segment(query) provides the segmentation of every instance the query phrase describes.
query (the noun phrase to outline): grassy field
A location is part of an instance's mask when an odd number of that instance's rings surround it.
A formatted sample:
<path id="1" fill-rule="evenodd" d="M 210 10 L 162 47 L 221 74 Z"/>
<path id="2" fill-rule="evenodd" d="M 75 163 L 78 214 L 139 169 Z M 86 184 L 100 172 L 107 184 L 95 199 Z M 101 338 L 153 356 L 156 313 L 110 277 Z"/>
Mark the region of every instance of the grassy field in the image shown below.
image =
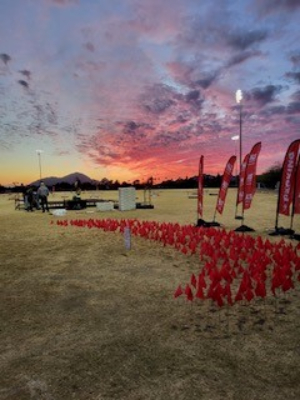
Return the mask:
<path id="1" fill-rule="evenodd" d="M 125 250 L 123 234 L 93 229 L 56 226 L 57 217 L 38 211 L 32 213 L 14 209 L 13 195 L 1 195 L 0 202 L 1 240 L 0 245 L 0 400 L 67 400 L 71 399 L 94 400 L 122 399 L 133 400 L 239 399 L 248 400 L 300 399 L 300 285 L 276 299 L 268 295 L 265 301 L 255 299 L 249 304 L 244 302 L 220 309 L 207 300 L 187 302 L 184 296 L 174 300 L 173 294 L 179 283 L 188 282 L 191 273 L 199 273 L 201 264 L 197 256 L 184 255 L 172 247 L 138 237 L 132 237 L 132 250 Z M 98 212 L 94 209 L 67 212 L 66 219 L 136 218 L 140 220 L 192 224 L 196 222 L 196 199 L 188 199 L 191 190 L 165 190 L 152 193 L 153 210 Z M 245 213 L 245 224 L 255 229 L 253 236 L 261 235 L 266 238 L 268 230 L 274 229 L 277 194 L 270 192 L 257 192 L 251 209 Z M 215 218 L 227 229 L 235 229 L 241 223 L 234 219 L 235 190 L 230 190 L 223 216 Z M 213 219 L 217 190 L 205 190 L 204 203 L 204 219 L 209 221 Z M 83 193 L 83 198 L 94 197 L 117 200 L 117 192 Z M 294 229 L 300 234 L 300 216 L 295 216 Z M 279 226 L 289 227 L 289 218 L 280 217 Z M 137 192 L 137 201 L 143 201 L 143 192 Z M 272 241 L 280 241 L 281 237 L 268 237 Z M 285 238 L 294 247 L 298 242 Z M 50 199 L 57 199 L 63 194 L 56 194 Z"/>

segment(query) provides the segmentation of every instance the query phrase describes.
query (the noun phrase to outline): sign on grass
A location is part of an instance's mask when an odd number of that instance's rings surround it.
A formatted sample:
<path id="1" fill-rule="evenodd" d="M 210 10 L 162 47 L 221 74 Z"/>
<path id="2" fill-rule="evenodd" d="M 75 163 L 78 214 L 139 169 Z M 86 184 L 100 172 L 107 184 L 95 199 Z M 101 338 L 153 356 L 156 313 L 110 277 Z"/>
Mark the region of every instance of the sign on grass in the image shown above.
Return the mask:
<path id="1" fill-rule="evenodd" d="M 126 250 L 130 250 L 131 248 L 131 232 L 129 227 L 125 227 L 124 230 L 124 241 Z"/>

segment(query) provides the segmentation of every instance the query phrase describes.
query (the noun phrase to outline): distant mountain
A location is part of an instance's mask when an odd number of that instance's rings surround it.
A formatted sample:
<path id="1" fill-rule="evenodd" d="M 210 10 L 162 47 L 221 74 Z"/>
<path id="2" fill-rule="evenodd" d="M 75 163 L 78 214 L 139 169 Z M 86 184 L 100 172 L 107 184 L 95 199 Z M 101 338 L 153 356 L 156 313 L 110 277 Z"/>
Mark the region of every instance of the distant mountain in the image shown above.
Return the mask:
<path id="1" fill-rule="evenodd" d="M 92 179 L 86 175 L 79 172 L 75 172 L 70 174 L 63 177 L 47 177 L 42 179 L 47 186 L 53 186 L 60 183 L 65 182 L 71 185 L 73 185 L 77 179 L 79 179 L 81 183 L 93 183 L 97 182 L 96 180 Z M 35 182 L 30 183 L 30 185 L 35 186 L 39 186 L 40 182 L 40 180 L 33 181 Z"/>

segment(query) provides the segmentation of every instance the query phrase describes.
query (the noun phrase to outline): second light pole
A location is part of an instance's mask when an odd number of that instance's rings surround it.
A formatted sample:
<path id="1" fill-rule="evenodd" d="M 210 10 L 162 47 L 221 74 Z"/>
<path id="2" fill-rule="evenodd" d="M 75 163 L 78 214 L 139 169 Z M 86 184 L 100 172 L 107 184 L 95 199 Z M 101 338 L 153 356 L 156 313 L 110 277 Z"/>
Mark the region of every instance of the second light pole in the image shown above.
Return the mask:
<path id="1" fill-rule="evenodd" d="M 39 165 L 40 181 L 42 180 L 42 173 L 41 158 L 41 154 L 44 152 L 41 150 L 36 150 L 37 156 L 38 154 Z"/>
<path id="2" fill-rule="evenodd" d="M 240 131 L 239 135 L 240 145 L 240 152 L 239 156 L 240 168 L 240 173 L 241 175 L 242 165 L 242 103 L 243 95 L 241 90 L 239 88 L 236 92 L 236 101 L 239 106 L 239 119 Z"/>

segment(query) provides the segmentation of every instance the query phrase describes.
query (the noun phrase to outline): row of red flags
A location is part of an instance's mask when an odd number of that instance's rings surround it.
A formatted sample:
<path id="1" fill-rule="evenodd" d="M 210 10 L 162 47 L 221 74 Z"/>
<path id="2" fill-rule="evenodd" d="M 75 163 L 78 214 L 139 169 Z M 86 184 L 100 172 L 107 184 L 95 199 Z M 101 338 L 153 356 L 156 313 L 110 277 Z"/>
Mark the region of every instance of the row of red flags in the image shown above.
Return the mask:
<path id="1" fill-rule="evenodd" d="M 169 245 L 187 255 L 197 255 L 203 266 L 197 274 L 192 274 L 189 282 L 184 287 L 180 284 L 174 293 L 175 297 L 185 294 L 188 300 L 196 298 L 213 300 L 220 306 L 227 304 L 231 305 L 240 300 L 250 301 L 255 297 L 264 297 L 269 293 L 276 295 L 280 290 L 284 292 L 293 288 L 296 282 L 300 280 L 300 244 L 295 247 L 291 244 L 287 244 L 284 240 L 274 243 L 259 236 L 255 238 L 250 236 L 223 229 L 196 227 L 192 225 L 182 225 L 171 223 L 161 223 L 153 221 L 105 219 L 84 219 L 68 220 L 56 220 L 57 225 L 67 227 L 96 228 L 106 231 L 123 233 L 126 227 L 130 229 L 132 235 L 161 242 L 165 246 Z"/>
<path id="2" fill-rule="evenodd" d="M 282 168 L 282 172 L 278 197 L 277 215 L 280 214 L 290 216 L 291 203 L 292 205 L 292 215 L 296 214 L 300 214 L 300 159 L 299 155 L 300 143 L 300 139 L 292 142 L 288 148 L 285 157 Z M 252 200 L 256 190 L 256 170 L 258 158 L 261 148 L 261 142 L 257 142 L 252 148 L 250 152 L 245 157 L 241 166 L 236 204 L 242 204 L 243 211 L 250 208 Z M 224 172 L 216 206 L 216 211 L 222 214 L 224 208 L 226 196 L 236 161 L 236 156 L 231 156 L 227 163 Z M 198 203 L 197 207 L 198 213 L 198 218 L 203 217 L 203 203 L 204 159 L 202 154 L 199 162 L 198 185 Z"/>
<path id="3" fill-rule="evenodd" d="M 240 265 L 231 265 L 226 261 L 219 267 L 211 262 L 207 262 L 197 277 L 192 273 L 190 280 L 184 287 L 180 284 L 175 291 L 174 295 L 175 299 L 185 293 L 187 300 L 192 301 L 196 298 L 203 300 L 208 299 L 215 301 L 218 306 L 221 307 L 226 304 L 231 306 L 235 303 L 244 300 L 249 302 L 256 297 L 265 298 L 269 292 L 276 296 L 280 290 L 286 292 L 291 289 L 294 289 L 296 281 L 300 281 L 300 266 L 298 262 L 294 263 L 289 261 L 282 265 L 278 264 L 271 269 L 268 269 L 266 264 L 259 262 L 254 262 L 250 268 L 245 268 Z"/>

